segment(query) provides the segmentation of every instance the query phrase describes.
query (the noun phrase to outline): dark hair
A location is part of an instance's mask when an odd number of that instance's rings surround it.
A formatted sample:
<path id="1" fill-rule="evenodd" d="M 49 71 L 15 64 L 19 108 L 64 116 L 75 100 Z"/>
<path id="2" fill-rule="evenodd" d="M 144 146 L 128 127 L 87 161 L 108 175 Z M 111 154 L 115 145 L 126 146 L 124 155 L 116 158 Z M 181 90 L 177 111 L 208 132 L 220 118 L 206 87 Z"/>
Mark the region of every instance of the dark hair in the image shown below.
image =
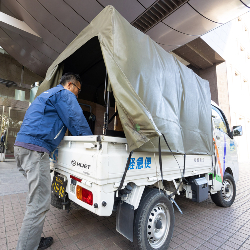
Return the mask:
<path id="1" fill-rule="evenodd" d="M 71 81 L 75 81 L 73 82 L 79 81 L 82 86 L 82 84 L 81 79 L 79 75 L 71 72 L 67 73 L 65 73 L 61 78 L 59 83 L 63 86 L 68 82 Z"/>

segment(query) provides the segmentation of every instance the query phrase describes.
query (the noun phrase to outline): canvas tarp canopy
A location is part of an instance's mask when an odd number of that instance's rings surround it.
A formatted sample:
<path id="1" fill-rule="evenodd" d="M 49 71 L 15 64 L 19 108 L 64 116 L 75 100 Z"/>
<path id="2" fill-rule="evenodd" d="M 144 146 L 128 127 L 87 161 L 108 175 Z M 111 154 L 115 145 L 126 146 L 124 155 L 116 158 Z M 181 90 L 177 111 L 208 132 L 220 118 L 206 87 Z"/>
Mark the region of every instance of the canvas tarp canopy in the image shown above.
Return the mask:
<path id="1" fill-rule="evenodd" d="M 213 154 L 212 140 L 211 97 L 209 83 L 198 76 L 168 53 L 149 37 L 135 28 L 129 23 L 111 6 L 107 6 L 67 47 L 58 57 L 48 70 L 44 81 L 39 88 L 37 95 L 48 89 L 57 85 L 63 71 L 63 62 L 85 44 L 94 37 L 98 37 L 103 58 L 117 106 L 119 115 L 130 150 L 137 150 L 157 152 L 158 148 L 158 137 L 164 134 L 173 152 L 184 154 Z M 162 139 L 162 152 L 170 152 Z"/>

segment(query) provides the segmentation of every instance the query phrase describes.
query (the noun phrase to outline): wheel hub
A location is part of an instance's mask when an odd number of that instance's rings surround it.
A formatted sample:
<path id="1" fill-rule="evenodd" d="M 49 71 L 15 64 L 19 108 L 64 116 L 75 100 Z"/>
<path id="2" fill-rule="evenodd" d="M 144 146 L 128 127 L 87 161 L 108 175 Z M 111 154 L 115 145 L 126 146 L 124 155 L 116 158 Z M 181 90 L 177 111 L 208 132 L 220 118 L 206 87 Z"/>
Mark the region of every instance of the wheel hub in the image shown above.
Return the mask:
<path id="1" fill-rule="evenodd" d="M 156 229 L 158 229 L 158 230 L 162 228 L 162 223 L 160 219 L 158 219 L 155 225 Z"/>
<path id="2" fill-rule="evenodd" d="M 161 204 L 157 204 L 152 210 L 149 215 L 147 227 L 147 235 L 149 244 L 154 248 L 160 248 L 163 244 L 168 235 L 169 229 L 170 215 L 168 210 L 166 206 L 162 203 Z"/>
<path id="3" fill-rule="evenodd" d="M 232 199 L 233 195 L 233 186 L 232 182 L 228 179 L 227 179 L 223 181 L 222 186 L 222 190 L 221 188 L 222 194 L 222 195 L 225 201 L 230 201 Z"/>

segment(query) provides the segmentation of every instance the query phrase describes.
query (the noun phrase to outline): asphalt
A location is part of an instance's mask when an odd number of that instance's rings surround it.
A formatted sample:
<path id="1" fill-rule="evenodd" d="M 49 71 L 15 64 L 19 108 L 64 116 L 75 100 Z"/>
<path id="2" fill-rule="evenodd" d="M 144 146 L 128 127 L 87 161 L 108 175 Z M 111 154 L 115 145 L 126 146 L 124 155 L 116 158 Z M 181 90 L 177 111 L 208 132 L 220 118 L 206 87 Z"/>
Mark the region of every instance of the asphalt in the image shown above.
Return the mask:
<path id="1" fill-rule="evenodd" d="M 250 187 L 248 186 L 250 177 L 250 164 L 240 164 L 240 178 L 237 184 L 237 195 L 234 204 L 229 208 L 222 208 L 217 206 L 209 199 L 200 203 L 196 203 L 184 198 L 177 197 L 176 200 L 183 212 L 182 216 L 175 207 L 175 225 L 174 234 L 168 249 L 183 250 L 189 250 L 198 249 L 202 250 L 227 249 L 250 249 Z M 51 206 L 51 210 L 47 213 L 42 236 L 52 236 L 54 239 L 54 244 L 48 249 L 65 249 L 69 250 L 80 249 L 92 250 L 97 249 L 133 249 L 132 243 L 116 232 L 116 223 L 115 214 L 109 217 L 100 217 L 84 209 L 70 212 L 59 210 Z M 0 250 L 6 250 L 15 249 L 17 244 L 18 236 L 25 211 L 25 199 L 27 191 L 27 186 L 25 178 L 17 171 L 15 161 L 11 160 L 6 162 L 0 162 Z"/>

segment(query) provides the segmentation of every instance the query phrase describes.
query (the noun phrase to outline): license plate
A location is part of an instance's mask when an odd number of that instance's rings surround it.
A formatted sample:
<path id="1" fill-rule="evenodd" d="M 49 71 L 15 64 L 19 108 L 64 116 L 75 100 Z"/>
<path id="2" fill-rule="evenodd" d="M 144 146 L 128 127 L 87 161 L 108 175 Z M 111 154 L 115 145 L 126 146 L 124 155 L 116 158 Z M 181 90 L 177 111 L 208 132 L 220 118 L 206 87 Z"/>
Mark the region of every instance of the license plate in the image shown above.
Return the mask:
<path id="1" fill-rule="evenodd" d="M 64 182 L 64 178 L 59 176 L 54 176 L 52 183 L 51 189 L 53 194 L 60 196 L 58 197 L 63 199 L 65 197 L 65 193 L 67 184 L 67 180 L 65 181 Z"/>

